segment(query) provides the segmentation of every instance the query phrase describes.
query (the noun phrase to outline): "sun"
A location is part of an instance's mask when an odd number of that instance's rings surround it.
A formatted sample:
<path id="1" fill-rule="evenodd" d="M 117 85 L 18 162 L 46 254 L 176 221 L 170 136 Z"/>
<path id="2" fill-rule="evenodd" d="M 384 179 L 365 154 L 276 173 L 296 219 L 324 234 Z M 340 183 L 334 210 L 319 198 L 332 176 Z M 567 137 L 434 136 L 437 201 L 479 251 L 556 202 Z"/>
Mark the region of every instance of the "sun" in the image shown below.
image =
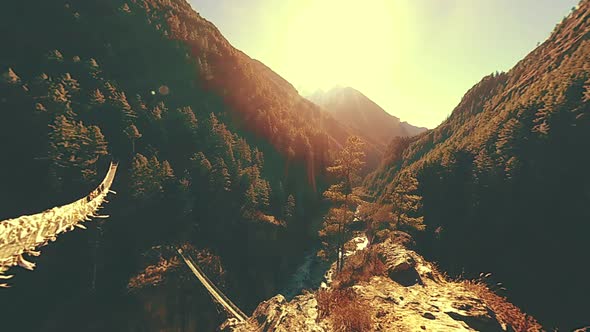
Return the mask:
<path id="1" fill-rule="evenodd" d="M 368 88 L 376 86 L 382 87 L 390 83 L 395 74 L 395 64 L 400 61 L 401 51 L 408 37 L 403 28 L 403 9 L 399 1 L 385 0 L 366 0 L 362 1 L 342 0 L 301 0 L 291 8 L 285 18 L 288 22 L 283 41 L 284 45 L 277 50 L 285 63 L 289 63 L 289 67 L 284 74 L 293 83 L 306 89 L 329 88 L 337 84 Z"/>

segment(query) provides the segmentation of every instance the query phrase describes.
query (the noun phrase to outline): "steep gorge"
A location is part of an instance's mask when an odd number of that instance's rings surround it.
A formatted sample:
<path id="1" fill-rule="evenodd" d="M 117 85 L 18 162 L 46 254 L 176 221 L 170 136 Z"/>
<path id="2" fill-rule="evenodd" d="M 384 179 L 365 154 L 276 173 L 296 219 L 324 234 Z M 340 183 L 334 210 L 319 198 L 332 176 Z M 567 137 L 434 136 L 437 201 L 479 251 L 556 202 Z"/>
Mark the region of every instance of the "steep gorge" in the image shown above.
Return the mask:
<path id="1" fill-rule="evenodd" d="M 67 235 L 38 259 L 39 270 L 32 274 L 17 272 L 17 284 L 7 292 L 1 308 L 11 330 L 170 330 L 213 329 L 225 318 L 173 252 L 178 245 L 192 253 L 214 281 L 247 312 L 252 312 L 258 303 L 275 295 L 316 239 L 316 228 L 326 207 L 320 195 L 329 181 L 324 174 L 332 153 L 351 135 L 359 132 L 300 96 L 292 86 L 266 66 L 232 47 L 212 24 L 201 17 L 183 0 L 45 1 L 33 12 L 23 3 L 6 4 L 0 22 L 0 35 L 9 47 L 0 54 L 1 90 L 0 154 L 9 161 L 0 174 L 0 202 L 11 202 L 0 209 L 0 219 L 17 216 L 68 200 L 89 189 L 99 170 L 112 159 L 120 160 L 120 177 L 113 186 L 120 193 L 106 210 L 112 217 L 84 234 Z M 364 186 L 384 203 L 403 172 L 417 177 L 427 231 L 416 234 L 419 251 L 453 274 L 493 271 L 496 279 L 505 282 L 511 299 L 550 326 L 575 327 L 583 323 L 588 293 L 585 242 L 589 213 L 588 142 L 588 71 L 590 2 L 586 1 L 558 27 L 552 37 L 509 72 L 487 77 L 467 93 L 450 118 L 437 128 L 409 139 L 394 138 L 377 170 L 366 179 Z M 431 304 L 418 296 L 414 302 L 394 299 L 374 315 L 383 328 L 406 328 L 414 318 L 433 328 L 440 322 L 468 328 L 469 324 L 455 318 L 471 310 L 462 307 L 435 314 L 422 307 Z M 444 296 L 451 308 L 461 294 L 473 297 L 472 312 L 497 328 L 503 322 L 489 314 L 489 306 L 462 285 L 428 274 L 431 264 L 409 251 L 431 289 L 452 293 Z M 357 286 L 364 299 L 381 298 L 389 293 L 420 292 L 420 288 L 406 288 L 382 275 Z M 400 319 L 387 316 L 401 304 L 408 314 Z M 394 245 L 382 255 L 386 258 L 406 250 Z M 273 298 L 279 310 L 291 310 L 281 298 Z M 313 302 L 314 295 L 303 295 L 303 300 Z M 375 151 L 383 149 L 382 142 L 373 146 Z"/>

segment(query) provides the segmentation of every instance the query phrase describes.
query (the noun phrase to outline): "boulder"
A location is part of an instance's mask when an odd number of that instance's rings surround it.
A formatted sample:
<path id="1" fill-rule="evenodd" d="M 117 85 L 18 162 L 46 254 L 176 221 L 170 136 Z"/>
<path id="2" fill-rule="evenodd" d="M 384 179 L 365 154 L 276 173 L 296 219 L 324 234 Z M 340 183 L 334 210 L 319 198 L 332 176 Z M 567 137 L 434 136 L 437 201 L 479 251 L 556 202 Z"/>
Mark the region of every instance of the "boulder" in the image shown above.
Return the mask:
<path id="1" fill-rule="evenodd" d="M 325 332 L 324 327 L 316 322 L 318 317 L 317 302 L 313 294 L 309 293 L 295 297 L 292 301 L 288 302 L 283 296 L 279 294 L 268 300 L 260 303 L 250 318 L 245 322 L 236 324 L 232 320 L 228 320 L 219 328 L 223 331 L 243 332 L 248 331 L 258 331 L 262 332 L 271 331 L 283 332 L 298 331 Z"/>

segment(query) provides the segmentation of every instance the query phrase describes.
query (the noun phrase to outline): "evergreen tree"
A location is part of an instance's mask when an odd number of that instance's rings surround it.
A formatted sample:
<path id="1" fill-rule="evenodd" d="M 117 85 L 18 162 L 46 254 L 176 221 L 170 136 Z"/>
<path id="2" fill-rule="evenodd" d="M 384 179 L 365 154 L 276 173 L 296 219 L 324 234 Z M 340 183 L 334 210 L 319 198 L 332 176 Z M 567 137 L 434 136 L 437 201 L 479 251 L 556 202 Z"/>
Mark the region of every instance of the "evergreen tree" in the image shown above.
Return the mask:
<path id="1" fill-rule="evenodd" d="M 53 50 L 49 52 L 48 52 L 46 57 L 47 57 L 48 60 L 58 62 L 63 62 L 64 58 L 61 52 L 57 50 Z"/>
<path id="2" fill-rule="evenodd" d="M 387 204 L 363 202 L 363 204 L 358 208 L 357 218 L 365 222 L 367 226 L 366 234 L 371 243 L 374 237 L 380 237 L 383 231 L 389 231 L 393 217 L 391 210 L 392 210 L 392 206 Z"/>
<path id="3" fill-rule="evenodd" d="M 202 178 L 208 178 L 210 173 L 212 169 L 212 165 L 206 157 L 203 152 L 199 152 L 192 156 L 191 159 L 193 169 L 197 171 L 198 176 Z"/>
<path id="4" fill-rule="evenodd" d="M 333 166 L 328 167 L 328 170 L 339 182 L 330 186 L 324 193 L 324 197 L 328 199 L 333 205 L 324 219 L 324 225 L 319 234 L 323 240 L 324 248 L 322 255 L 326 258 L 332 258 L 336 257 L 338 270 L 342 270 L 344 258 L 344 245 L 351 238 L 351 234 L 349 226 L 354 220 L 356 210 L 361 201 L 359 197 L 353 192 L 353 183 L 364 165 L 364 160 L 363 143 L 359 137 L 352 136 L 348 138 L 344 148 L 339 151 Z"/>
<path id="5" fill-rule="evenodd" d="M 498 139 L 496 143 L 496 153 L 507 160 L 513 155 L 517 146 L 515 143 L 519 136 L 519 132 L 521 125 L 519 121 L 515 118 L 511 118 L 503 125 L 498 134 Z"/>
<path id="6" fill-rule="evenodd" d="M 65 73 L 59 80 L 62 85 L 63 85 L 65 90 L 67 90 L 69 95 L 71 95 L 76 92 L 80 91 L 80 85 L 78 81 L 72 77 L 70 73 Z"/>
<path id="7" fill-rule="evenodd" d="M 213 165 L 212 170 L 212 184 L 213 188 L 214 188 L 220 192 L 227 192 L 231 191 L 231 180 L 229 172 L 226 164 L 222 158 L 217 157 Z"/>
<path id="8" fill-rule="evenodd" d="M 96 163 L 100 157 L 108 154 L 107 143 L 98 126 L 92 126 L 85 128 L 80 123 L 80 127 L 84 135 L 81 150 L 81 154 L 84 159 L 82 166 L 82 173 L 85 180 L 90 181 L 95 179 L 97 175 Z"/>
<path id="9" fill-rule="evenodd" d="M 286 221 L 288 222 L 292 221 L 295 215 L 295 211 L 296 205 L 294 195 L 290 194 L 287 199 L 286 205 L 285 205 L 283 214 Z"/>
<path id="10" fill-rule="evenodd" d="M 270 185 L 267 181 L 260 179 L 262 180 L 257 181 L 257 187 L 256 185 L 257 193 L 258 198 L 259 196 L 259 201 L 260 207 L 263 211 L 267 211 L 270 207 L 270 198 L 271 194 L 270 189 Z"/>
<path id="11" fill-rule="evenodd" d="M 11 69 L 13 68 L 8 68 L 8 71 L 3 74 L 2 77 L 4 82 L 10 84 L 17 84 L 21 82 L 21 80 L 19 76 Z"/>
<path id="12" fill-rule="evenodd" d="M 76 157 L 80 149 L 80 143 L 77 138 L 78 130 L 76 123 L 73 122 L 64 115 L 58 115 L 50 126 L 49 141 L 49 147 L 48 156 L 54 165 L 61 167 L 77 166 L 76 163 Z"/>
<path id="13" fill-rule="evenodd" d="M 244 201 L 242 207 L 242 216 L 247 219 L 251 219 L 254 215 L 254 213 L 259 204 L 255 186 L 252 183 L 248 188 L 244 194 Z"/>
<path id="14" fill-rule="evenodd" d="M 171 181 L 175 179 L 174 173 L 169 161 L 165 160 L 164 160 L 161 165 L 160 170 L 160 175 L 162 179 L 163 182 Z"/>
<path id="15" fill-rule="evenodd" d="M 135 144 L 136 140 L 142 137 L 142 135 L 134 124 L 130 124 L 125 130 L 125 133 L 128 137 L 131 142 L 132 146 L 132 152 L 135 153 Z"/>
<path id="16" fill-rule="evenodd" d="M 90 99 L 92 105 L 99 105 L 104 104 L 106 100 L 105 97 L 100 90 L 100 89 L 96 88 L 98 89 L 93 90 L 91 94 Z"/>
<path id="17" fill-rule="evenodd" d="M 162 171 L 159 160 L 154 156 L 149 159 L 139 153 L 134 156 L 131 172 L 131 184 L 132 196 L 137 199 L 146 200 L 154 196 L 162 191 Z"/>
<path id="18" fill-rule="evenodd" d="M 413 229 L 421 231 L 425 229 L 422 216 L 417 216 L 421 207 L 421 197 L 415 193 L 418 188 L 418 181 L 410 173 L 405 172 L 400 174 L 397 184 L 391 194 L 390 197 L 393 207 L 392 212 L 393 223 L 395 227 L 405 229 Z"/>

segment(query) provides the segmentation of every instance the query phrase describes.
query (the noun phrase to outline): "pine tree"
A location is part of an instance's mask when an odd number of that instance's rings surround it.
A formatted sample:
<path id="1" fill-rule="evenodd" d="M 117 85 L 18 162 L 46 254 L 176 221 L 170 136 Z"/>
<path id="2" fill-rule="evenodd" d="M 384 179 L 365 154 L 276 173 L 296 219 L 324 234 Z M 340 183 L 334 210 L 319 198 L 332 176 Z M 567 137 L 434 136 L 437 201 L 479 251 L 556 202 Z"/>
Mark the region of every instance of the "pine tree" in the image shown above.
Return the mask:
<path id="1" fill-rule="evenodd" d="M 255 185 L 251 184 L 248 188 L 244 194 L 244 202 L 242 206 L 242 216 L 247 219 L 252 218 L 257 207 L 259 203 L 256 191 Z"/>
<path id="2" fill-rule="evenodd" d="M 2 78 L 5 83 L 12 84 L 17 84 L 21 82 L 21 80 L 19 76 L 11 69 L 13 68 L 8 68 L 8 71 L 3 74 L 2 77 Z"/>
<path id="3" fill-rule="evenodd" d="M 212 169 L 212 165 L 206 157 L 203 152 L 197 152 L 191 159 L 193 169 L 197 170 L 200 177 L 208 177 Z"/>
<path id="4" fill-rule="evenodd" d="M 122 118 L 127 119 L 136 118 L 137 116 L 131 107 L 128 101 L 124 92 L 118 90 L 115 85 L 109 82 L 105 82 L 105 88 L 107 92 L 107 99 L 109 103 L 113 109 L 122 113 Z"/>
<path id="5" fill-rule="evenodd" d="M 324 226 L 319 234 L 323 241 L 324 247 L 323 256 L 326 258 L 332 258 L 336 257 L 337 263 L 337 269 L 341 271 L 344 260 L 344 246 L 351 236 L 349 226 L 354 220 L 355 212 L 361 201 L 359 197 L 353 193 L 353 184 L 364 164 L 363 142 L 357 136 L 352 136 L 348 138 L 346 143 L 342 150 L 338 153 L 333 166 L 328 167 L 328 171 L 340 181 L 336 184 L 332 185 L 324 193 L 324 197 L 328 199 L 333 205 L 324 219 Z"/>
<path id="6" fill-rule="evenodd" d="M 474 166 L 475 164 L 474 173 L 475 179 L 478 184 L 485 186 L 489 186 L 491 184 L 489 183 L 496 175 L 496 167 L 493 159 L 489 155 L 485 148 L 479 151 L 474 160 Z"/>
<path id="7" fill-rule="evenodd" d="M 93 90 L 90 97 L 91 104 L 95 105 L 99 105 L 104 104 L 106 100 L 105 97 L 98 88 L 94 90 Z"/>
<path id="8" fill-rule="evenodd" d="M 48 60 L 53 61 L 59 62 L 63 62 L 64 58 L 62 54 L 62 53 L 57 50 L 51 50 L 53 51 L 48 52 L 47 56 Z"/>
<path id="9" fill-rule="evenodd" d="M 121 12 L 129 14 L 130 12 L 131 14 L 131 10 L 128 4 L 126 3 L 124 3 L 119 9 Z"/>
<path id="10" fill-rule="evenodd" d="M 93 78 L 98 79 L 100 75 L 101 71 L 97 62 L 94 58 L 90 58 L 86 63 L 86 67 Z"/>
<path id="11" fill-rule="evenodd" d="M 264 211 L 268 211 L 268 210 L 270 206 L 270 195 L 271 197 L 270 188 L 270 184 L 266 181 L 262 179 L 258 181 L 257 186 L 257 194 L 259 198 L 260 208 Z"/>
<path id="12" fill-rule="evenodd" d="M 132 196 L 136 198 L 142 198 L 147 194 L 148 190 L 148 183 L 150 180 L 150 173 L 149 164 L 147 158 L 141 154 L 137 153 L 135 156 L 132 163 L 131 176 L 131 182 Z"/>
<path id="13" fill-rule="evenodd" d="M 519 169 L 521 166 L 521 162 L 514 156 L 512 157 L 506 161 L 505 170 L 506 178 L 509 179 L 514 179 L 518 173 Z"/>
<path id="14" fill-rule="evenodd" d="M 163 188 L 162 184 L 165 178 L 169 176 L 173 176 L 170 165 L 165 160 L 161 165 L 156 156 L 153 156 L 149 159 L 139 153 L 135 155 L 132 165 L 131 174 L 131 180 L 132 196 L 138 199 L 146 200 L 153 197 L 157 194 L 162 192 Z"/>
<path id="15" fill-rule="evenodd" d="M 516 148 L 516 140 L 519 138 L 518 133 L 521 127 L 520 123 L 516 118 L 511 118 L 503 125 L 498 134 L 498 139 L 496 143 L 496 153 L 502 157 L 506 159 L 510 158 Z"/>
<path id="16" fill-rule="evenodd" d="M 252 159 L 253 159 L 255 164 L 259 169 L 263 169 L 264 165 L 264 156 L 262 152 L 257 148 L 253 148 L 255 149 L 252 152 Z"/>
<path id="17" fill-rule="evenodd" d="M 388 230 L 392 219 L 393 219 L 392 213 L 391 211 L 393 206 L 380 203 L 374 203 L 364 202 L 358 209 L 356 217 L 365 222 L 367 226 L 366 235 L 372 243 L 373 238 L 378 237 L 383 230 Z"/>
<path id="18" fill-rule="evenodd" d="M 283 214 L 286 221 L 288 222 L 292 221 L 295 215 L 295 211 L 296 205 L 294 195 L 290 194 L 287 199 L 286 205 L 285 205 Z"/>
<path id="19" fill-rule="evenodd" d="M 78 81 L 72 77 L 70 73 L 66 73 L 60 78 L 60 82 L 69 93 L 70 94 L 77 92 L 80 90 L 80 85 Z"/>
<path id="20" fill-rule="evenodd" d="M 421 231 L 425 229 L 422 216 L 417 216 L 421 207 L 421 196 L 415 194 L 418 188 L 418 180 L 410 174 L 404 171 L 399 177 L 395 187 L 390 196 L 393 207 L 392 212 L 393 223 L 395 227 L 413 229 Z"/>
<path id="21" fill-rule="evenodd" d="M 53 84 L 50 91 L 50 98 L 53 103 L 67 105 L 69 108 L 69 101 L 71 96 L 69 95 L 67 90 L 66 90 L 64 85 L 60 83 L 56 83 L 58 84 Z"/>
<path id="22" fill-rule="evenodd" d="M 242 165 L 242 167 L 244 167 L 249 166 L 252 161 L 252 158 L 250 146 L 247 143 L 245 139 L 242 138 L 238 140 L 237 145 L 237 149 L 236 149 L 240 160 L 242 160 L 246 161 L 246 165 Z"/>
<path id="23" fill-rule="evenodd" d="M 142 135 L 134 124 L 130 124 L 125 130 L 125 133 L 131 142 L 132 146 L 132 152 L 135 153 L 135 144 L 136 140 L 142 137 Z"/>
<path id="24" fill-rule="evenodd" d="M 94 180 L 97 175 L 96 163 L 101 156 L 108 154 L 107 143 L 99 127 L 95 126 L 84 127 L 82 124 L 78 124 L 81 131 L 82 138 L 81 157 L 84 159 L 81 161 L 83 169 L 82 170 L 83 178 L 88 181 Z"/>
<path id="25" fill-rule="evenodd" d="M 174 173 L 169 161 L 165 160 L 164 160 L 161 165 L 160 170 L 160 175 L 162 179 L 163 182 L 171 181 L 175 179 Z"/>
<path id="26" fill-rule="evenodd" d="M 67 168 L 68 167 L 75 166 L 76 156 L 80 149 L 80 143 L 78 140 L 78 129 L 76 124 L 64 115 L 58 115 L 50 126 L 51 130 L 49 134 L 49 145 L 48 156 L 54 165 Z"/>
<path id="27" fill-rule="evenodd" d="M 95 126 L 89 126 L 88 129 L 88 136 L 92 154 L 97 155 L 104 155 L 108 154 L 107 143 L 99 127 Z"/>
<path id="28" fill-rule="evenodd" d="M 231 191 L 231 180 L 229 172 L 227 166 L 222 158 L 217 157 L 212 168 L 212 179 L 211 177 L 213 187 L 221 192 L 227 192 Z"/>

